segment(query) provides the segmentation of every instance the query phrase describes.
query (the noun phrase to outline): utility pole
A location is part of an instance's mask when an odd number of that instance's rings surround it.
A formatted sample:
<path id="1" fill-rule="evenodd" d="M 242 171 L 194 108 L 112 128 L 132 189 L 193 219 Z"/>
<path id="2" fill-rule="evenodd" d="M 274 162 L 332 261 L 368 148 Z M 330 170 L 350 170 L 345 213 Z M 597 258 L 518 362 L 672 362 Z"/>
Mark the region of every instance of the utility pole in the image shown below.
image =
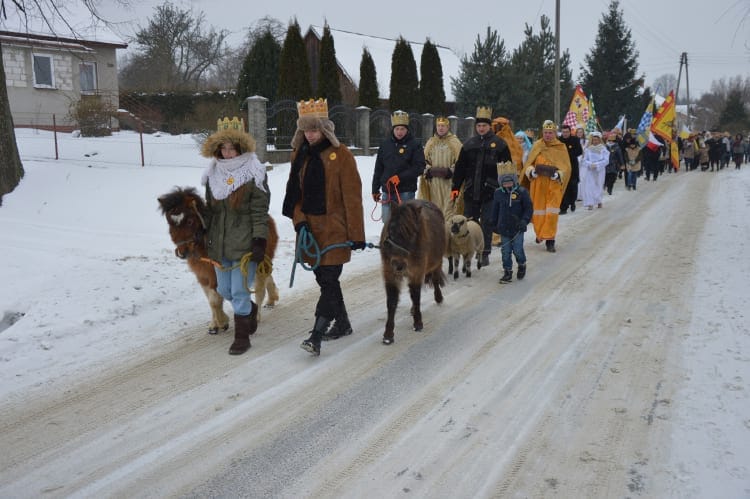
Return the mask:
<path id="1" fill-rule="evenodd" d="M 686 52 L 683 52 L 680 57 L 680 66 L 678 74 L 677 84 L 677 88 L 675 92 L 675 105 L 676 105 L 679 92 L 681 78 L 683 65 L 685 66 L 687 97 L 687 123 L 688 129 L 692 130 L 691 125 L 690 102 L 688 69 L 687 54 Z"/>
<path id="2" fill-rule="evenodd" d="M 557 125 L 560 126 L 560 0 L 556 0 L 555 31 L 555 47 L 556 55 L 555 59 L 554 106 L 554 120 Z"/>

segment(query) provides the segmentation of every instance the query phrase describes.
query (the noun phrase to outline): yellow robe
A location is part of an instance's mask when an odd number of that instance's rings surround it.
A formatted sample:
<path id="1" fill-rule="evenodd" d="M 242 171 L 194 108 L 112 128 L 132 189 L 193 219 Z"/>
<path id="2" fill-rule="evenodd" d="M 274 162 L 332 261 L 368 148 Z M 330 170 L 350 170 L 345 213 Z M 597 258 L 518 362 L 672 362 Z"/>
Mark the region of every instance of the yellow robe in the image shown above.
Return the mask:
<path id="1" fill-rule="evenodd" d="M 525 174 L 522 179 L 522 184 L 528 188 L 532 200 L 533 208 L 532 223 L 538 240 L 554 240 L 556 236 L 561 201 L 571 175 L 571 167 L 567 147 L 556 138 L 548 143 L 541 139 L 537 140 L 533 145 L 525 164 L 525 168 L 538 165 L 549 165 L 557 167 L 562 181 L 542 176 L 530 179 Z"/>
<path id="2" fill-rule="evenodd" d="M 428 180 L 424 174 L 420 176 L 417 199 L 424 199 L 432 202 L 440 208 L 446 220 L 456 213 L 463 214 L 463 202 L 461 197 L 454 202 L 450 200 L 452 179 L 434 177 Z M 436 134 L 427 141 L 424 150 L 426 165 L 425 173 L 432 167 L 449 168 L 452 173 L 462 146 L 460 139 L 449 131 L 445 136 L 440 137 Z"/>

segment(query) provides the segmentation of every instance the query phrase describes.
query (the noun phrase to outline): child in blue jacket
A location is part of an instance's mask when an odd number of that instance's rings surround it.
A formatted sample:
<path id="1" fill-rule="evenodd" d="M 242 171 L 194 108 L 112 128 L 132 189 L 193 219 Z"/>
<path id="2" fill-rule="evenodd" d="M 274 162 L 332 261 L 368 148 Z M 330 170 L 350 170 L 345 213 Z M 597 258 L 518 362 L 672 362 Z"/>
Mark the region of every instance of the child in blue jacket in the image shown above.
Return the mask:
<path id="1" fill-rule="evenodd" d="M 516 174 L 502 174 L 499 179 L 500 186 L 494 193 L 493 202 L 490 220 L 495 232 L 501 236 L 501 253 L 504 273 L 499 282 L 509 284 L 512 280 L 512 253 L 515 257 L 518 265 L 517 277 L 519 280 L 524 278 L 526 271 L 526 256 L 524 250 L 524 233 L 533 213 L 533 205 L 528 190 L 518 184 Z"/>

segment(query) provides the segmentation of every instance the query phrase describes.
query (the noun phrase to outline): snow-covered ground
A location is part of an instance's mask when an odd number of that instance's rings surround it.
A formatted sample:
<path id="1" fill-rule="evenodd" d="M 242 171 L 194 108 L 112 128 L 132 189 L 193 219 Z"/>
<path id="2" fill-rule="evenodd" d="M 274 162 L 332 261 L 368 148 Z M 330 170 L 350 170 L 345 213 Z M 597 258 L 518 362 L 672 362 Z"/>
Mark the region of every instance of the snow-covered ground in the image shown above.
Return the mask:
<path id="1" fill-rule="evenodd" d="M 297 347 L 310 328 L 317 292 L 311 273 L 298 268 L 290 290 L 295 232 L 280 212 L 289 163 L 269 170 L 272 210 L 282 236 L 273 271 L 283 297 L 276 308 L 266 311 L 250 352 L 237 358 L 226 355 L 232 333 L 207 336 L 208 306 L 192 275 L 174 253 L 156 198 L 176 186 L 197 186 L 206 162 L 191 136 L 144 135 L 144 168 L 137 134 L 125 132 L 94 139 L 58 135 L 59 161 L 50 132 L 16 131 L 26 175 L 14 192 L 5 196 L 0 211 L 1 282 L 0 295 L 0 497 L 192 496 L 323 497 L 750 497 L 749 322 L 750 169 L 669 174 L 627 193 L 620 180 L 602 210 L 578 211 L 561 217 L 557 254 L 548 254 L 527 235 L 528 275 L 524 281 L 499 286 L 499 253 L 494 250 L 491 266 L 447 284 L 445 303 L 438 308 L 424 292 L 425 332 L 410 332 L 407 293 L 402 294 L 394 346 L 380 345 L 386 307 L 376 249 L 356 253 L 344 271 L 344 291 L 356 334 L 324 345 L 322 357 L 314 359 Z M 376 243 L 381 226 L 368 192 L 374 158 L 357 158 L 364 186 L 367 240 Z"/>

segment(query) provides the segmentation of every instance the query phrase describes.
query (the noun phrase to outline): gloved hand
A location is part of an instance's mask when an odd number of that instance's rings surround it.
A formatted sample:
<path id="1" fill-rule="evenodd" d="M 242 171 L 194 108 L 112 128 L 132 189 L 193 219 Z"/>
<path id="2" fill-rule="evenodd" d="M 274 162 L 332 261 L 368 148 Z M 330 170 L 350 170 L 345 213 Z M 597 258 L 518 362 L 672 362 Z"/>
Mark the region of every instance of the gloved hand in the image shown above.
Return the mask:
<path id="1" fill-rule="evenodd" d="M 372 197 L 375 202 L 379 202 L 381 198 L 381 194 L 378 192 L 374 193 L 372 193 Z"/>
<path id="2" fill-rule="evenodd" d="M 367 246 L 365 241 L 355 241 L 351 243 L 351 249 L 354 250 L 364 250 Z"/>
<path id="3" fill-rule="evenodd" d="M 295 232 L 299 233 L 300 232 L 302 228 L 304 228 L 309 232 L 310 232 L 310 228 L 309 224 L 305 221 L 301 221 L 295 225 Z"/>
<path id="4" fill-rule="evenodd" d="M 451 190 L 450 199 L 451 201 L 455 201 L 459 196 L 460 192 L 458 189 L 453 189 L 455 190 Z"/>
<path id="5" fill-rule="evenodd" d="M 392 175 L 387 181 L 387 183 L 393 184 L 394 186 L 398 186 L 399 182 L 400 184 L 400 179 L 398 175 Z"/>
<path id="6" fill-rule="evenodd" d="M 266 239 L 262 238 L 253 238 L 251 245 L 251 255 L 250 259 L 252 262 L 259 263 L 263 261 L 265 254 L 266 243 Z"/>
<path id="7" fill-rule="evenodd" d="M 426 179 L 432 179 L 433 177 L 431 170 L 431 168 L 427 168 L 424 173 L 425 180 Z"/>
<path id="8" fill-rule="evenodd" d="M 519 222 L 517 228 L 518 232 L 522 232 L 520 233 L 526 232 L 527 228 L 527 224 L 523 222 Z"/>
<path id="9" fill-rule="evenodd" d="M 447 170 L 444 178 L 447 179 L 451 179 L 453 176 L 453 172 L 450 168 L 448 169 Z"/>
<path id="10" fill-rule="evenodd" d="M 537 174 L 536 174 L 534 166 L 530 166 L 526 168 L 525 173 L 528 179 L 530 180 L 536 178 L 537 178 Z"/>

